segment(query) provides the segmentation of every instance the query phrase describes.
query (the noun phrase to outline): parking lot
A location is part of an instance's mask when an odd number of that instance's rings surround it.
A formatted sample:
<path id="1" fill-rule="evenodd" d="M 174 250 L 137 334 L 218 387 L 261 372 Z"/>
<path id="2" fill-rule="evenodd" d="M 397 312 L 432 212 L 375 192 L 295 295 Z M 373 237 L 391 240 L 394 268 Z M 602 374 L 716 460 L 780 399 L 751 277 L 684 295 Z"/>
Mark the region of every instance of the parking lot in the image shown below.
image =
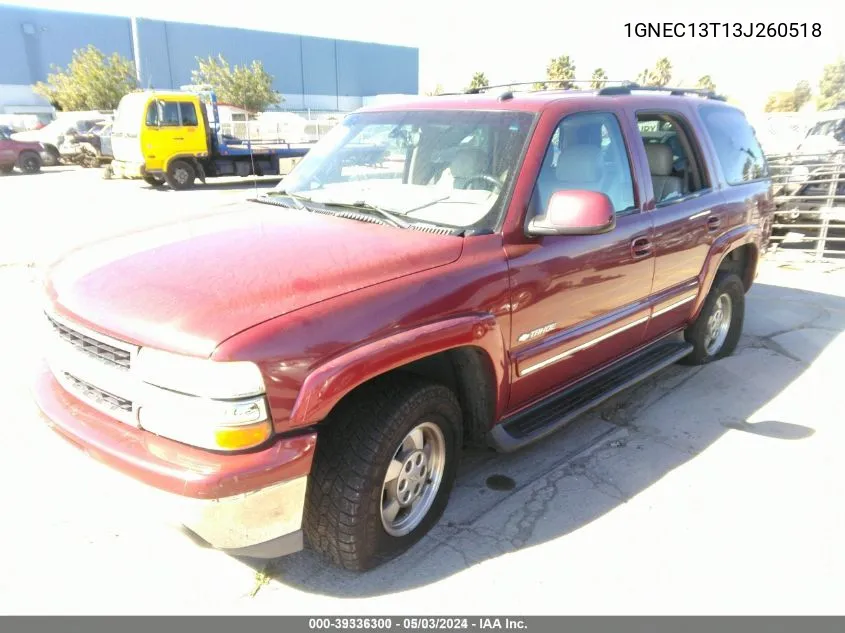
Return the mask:
<path id="1" fill-rule="evenodd" d="M 64 250 L 108 235 L 208 213 L 222 213 L 271 181 L 225 181 L 182 192 L 151 188 L 138 181 L 102 180 L 99 171 L 57 166 L 35 176 L 0 176 L 0 280 L 4 309 L 0 331 L 4 452 L 0 460 L 5 502 L 0 523 L 0 613 L 71 613 L 486 614 L 677 614 L 835 614 L 843 612 L 842 589 L 845 584 L 845 478 L 842 371 L 845 335 L 845 266 L 766 261 L 747 300 L 745 334 L 734 357 L 698 368 L 674 366 L 613 399 L 546 441 L 515 454 L 467 453 L 447 511 L 437 527 L 407 554 L 366 575 L 347 573 L 328 567 L 307 551 L 265 565 L 239 560 L 199 546 L 133 506 L 130 490 L 43 425 L 29 394 L 29 382 L 38 357 L 39 277 L 45 265 Z M 514 486 L 490 486 L 493 474 L 512 478 Z"/>

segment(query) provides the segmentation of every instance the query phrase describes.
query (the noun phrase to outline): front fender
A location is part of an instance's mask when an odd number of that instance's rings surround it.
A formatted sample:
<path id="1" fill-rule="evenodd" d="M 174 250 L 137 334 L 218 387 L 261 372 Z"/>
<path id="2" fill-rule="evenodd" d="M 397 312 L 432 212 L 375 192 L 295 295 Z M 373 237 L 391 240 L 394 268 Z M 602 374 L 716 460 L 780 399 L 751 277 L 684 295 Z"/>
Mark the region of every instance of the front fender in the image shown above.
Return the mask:
<path id="1" fill-rule="evenodd" d="M 474 314 L 428 324 L 400 332 L 378 340 L 366 343 L 328 361 L 311 372 L 303 383 L 292 410 L 288 424 L 292 428 L 308 426 L 323 420 L 340 400 L 358 386 L 384 373 L 425 357 L 459 347 L 474 346 L 482 349 L 488 356 L 494 371 L 497 394 L 497 415 L 507 399 L 509 389 L 506 350 L 501 330 L 494 316 L 490 314 Z"/>

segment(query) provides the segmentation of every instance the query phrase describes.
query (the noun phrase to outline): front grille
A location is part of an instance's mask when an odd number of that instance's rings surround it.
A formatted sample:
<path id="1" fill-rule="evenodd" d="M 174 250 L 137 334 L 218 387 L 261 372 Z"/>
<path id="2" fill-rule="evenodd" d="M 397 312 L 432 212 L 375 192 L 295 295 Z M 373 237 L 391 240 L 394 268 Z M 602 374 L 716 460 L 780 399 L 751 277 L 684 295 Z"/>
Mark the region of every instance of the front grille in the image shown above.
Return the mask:
<path id="1" fill-rule="evenodd" d="M 132 402 L 126 399 L 107 392 L 73 376 L 67 372 L 63 372 L 63 378 L 73 389 L 78 394 L 88 400 L 100 406 L 115 411 L 132 412 Z"/>
<path id="2" fill-rule="evenodd" d="M 129 351 L 116 347 L 93 338 L 72 329 L 48 316 L 48 320 L 61 339 L 69 343 L 77 349 L 108 364 L 125 369 L 130 369 L 131 355 Z"/>

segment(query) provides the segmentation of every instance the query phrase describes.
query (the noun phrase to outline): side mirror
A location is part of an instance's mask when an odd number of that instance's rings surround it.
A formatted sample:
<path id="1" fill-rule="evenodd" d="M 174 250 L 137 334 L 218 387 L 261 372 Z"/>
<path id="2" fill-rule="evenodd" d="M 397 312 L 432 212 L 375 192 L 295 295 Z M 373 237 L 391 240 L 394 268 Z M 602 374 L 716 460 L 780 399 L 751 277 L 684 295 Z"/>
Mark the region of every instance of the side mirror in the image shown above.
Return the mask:
<path id="1" fill-rule="evenodd" d="M 606 194 L 587 190 L 564 190 L 555 192 L 550 198 L 545 215 L 535 217 L 529 222 L 526 233 L 530 236 L 557 235 L 591 235 L 609 232 L 615 228 L 616 218 L 612 202 Z"/>

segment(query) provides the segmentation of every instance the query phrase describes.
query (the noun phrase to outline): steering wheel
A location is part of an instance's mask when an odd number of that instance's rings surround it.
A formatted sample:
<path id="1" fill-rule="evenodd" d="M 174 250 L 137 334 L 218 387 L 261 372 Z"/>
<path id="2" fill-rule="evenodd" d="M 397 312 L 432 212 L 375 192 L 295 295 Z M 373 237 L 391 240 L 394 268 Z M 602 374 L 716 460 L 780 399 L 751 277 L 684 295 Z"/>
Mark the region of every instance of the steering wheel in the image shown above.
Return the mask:
<path id="1" fill-rule="evenodd" d="M 498 193 L 504 188 L 504 183 L 495 177 L 488 174 L 479 173 L 468 177 L 465 180 L 465 184 L 468 185 L 474 181 L 483 181 L 493 185 L 495 188 L 493 193 Z"/>

